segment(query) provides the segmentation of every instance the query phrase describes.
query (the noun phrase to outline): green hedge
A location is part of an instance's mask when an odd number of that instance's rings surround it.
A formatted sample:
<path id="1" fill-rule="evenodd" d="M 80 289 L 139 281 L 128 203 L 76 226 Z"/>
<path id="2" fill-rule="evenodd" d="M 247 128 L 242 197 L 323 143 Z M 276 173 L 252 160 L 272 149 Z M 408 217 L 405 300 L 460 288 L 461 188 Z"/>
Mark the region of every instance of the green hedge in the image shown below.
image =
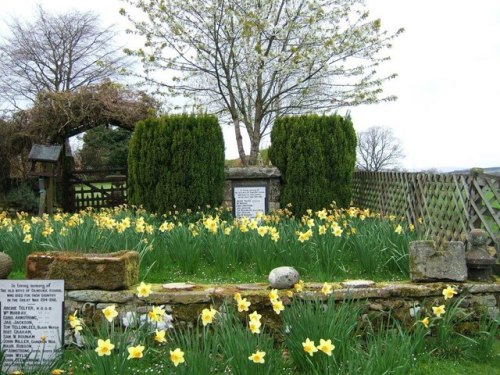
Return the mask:
<path id="1" fill-rule="evenodd" d="M 128 167 L 128 200 L 130 204 L 141 205 L 148 210 L 155 212 L 165 212 L 172 209 L 174 205 L 179 209 L 194 209 L 208 205 L 220 205 L 223 199 L 224 179 L 224 144 L 222 132 L 216 117 L 207 115 L 172 115 L 159 118 L 147 119 L 139 122 L 136 126 L 129 144 Z"/>
<path id="2" fill-rule="evenodd" d="M 282 185 L 281 202 L 282 206 L 292 202 L 294 214 L 300 215 L 308 209 L 317 210 L 328 206 L 332 201 L 336 202 L 338 207 L 348 207 L 351 200 L 351 187 L 356 155 L 356 135 L 350 116 L 344 117 L 336 114 L 331 116 L 322 116 L 314 115 L 287 117 L 276 120 L 271 135 L 271 146 L 269 150 L 269 157 L 273 164 L 280 169 L 282 176 Z"/>

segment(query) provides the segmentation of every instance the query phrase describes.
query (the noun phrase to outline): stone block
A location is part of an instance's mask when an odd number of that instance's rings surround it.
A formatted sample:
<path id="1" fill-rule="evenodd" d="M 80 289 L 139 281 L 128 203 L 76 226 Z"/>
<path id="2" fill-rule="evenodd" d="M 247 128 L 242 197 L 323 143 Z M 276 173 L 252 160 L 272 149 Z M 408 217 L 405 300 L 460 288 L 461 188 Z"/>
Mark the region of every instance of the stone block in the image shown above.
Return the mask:
<path id="1" fill-rule="evenodd" d="M 451 281 L 463 281 L 467 280 L 467 271 L 465 255 L 465 247 L 463 242 L 457 241 L 448 242 L 444 247 L 437 248 L 434 241 L 412 241 L 409 247 L 409 255 L 410 277 L 413 282 L 417 282 L 438 281 L 442 280 Z"/>
<path id="2" fill-rule="evenodd" d="M 123 251 L 112 253 L 97 254 L 70 252 L 63 252 L 55 251 L 53 252 L 40 252 L 29 255 L 26 260 L 26 277 L 29 279 L 63 279 L 65 282 L 65 289 L 70 290 L 96 289 L 107 290 L 112 290 L 127 289 L 138 282 L 139 274 L 139 254 L 135 251 Z"/>

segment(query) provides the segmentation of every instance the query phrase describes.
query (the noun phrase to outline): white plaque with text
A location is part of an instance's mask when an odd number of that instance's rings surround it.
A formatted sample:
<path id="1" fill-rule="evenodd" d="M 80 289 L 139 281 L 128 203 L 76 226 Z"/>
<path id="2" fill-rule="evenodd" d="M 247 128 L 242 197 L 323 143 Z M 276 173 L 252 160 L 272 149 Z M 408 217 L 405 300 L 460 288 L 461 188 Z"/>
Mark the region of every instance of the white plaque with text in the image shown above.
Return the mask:
<path id="1" fill-rule="evenodd" d="M 266 213 L 266 189 L 265 185 L 260 187 L 233 187 L 234 201 L 234 209 L 235 217 L 247 217 L 252 218 L 256 217 L 257 213 Z"/>
<path id="2" fill-rule="evenodd" d="M 64 325 L 64 280 L 0 280 L 0 335 L 1 349 L 4 353 L 4 361 L 1 370 L 9 373 L 20 369 L 21 367 L 25 369 L 35 368 L 42 363 L 52 362 L 60 354 L 63 343 Z"/>

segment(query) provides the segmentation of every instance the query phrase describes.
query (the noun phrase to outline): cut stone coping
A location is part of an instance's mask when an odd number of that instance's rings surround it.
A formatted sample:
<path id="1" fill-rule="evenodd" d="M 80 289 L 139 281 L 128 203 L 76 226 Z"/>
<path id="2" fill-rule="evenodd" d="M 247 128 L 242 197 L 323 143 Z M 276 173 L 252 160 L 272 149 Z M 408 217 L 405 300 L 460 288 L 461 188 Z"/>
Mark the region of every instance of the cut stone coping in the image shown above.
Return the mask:
<path id="1" fill-rule="evenodd" d="M 225 168 L 225 174 L 227 179 L 244 179 L 267 178 L 278 178 L 281 176 L 281 172 L 275 167 L 234 167 L 230 168 Z"/>
<path id="2" fill-rule="evenodd" d="M 262 283 L 250 284 L 221 285 L 215 284 L 192 284 L 194 290 L 184 290 L 164 289 L 161 284 L 152 284 L 152 293 L 147 297 L 138 298 L 136 288 L 120 291 L 87 290 L 67 291 L 66 296 L 76 302 L 94 302 L 125 304 L 189 304 L 210 303 L 215 299 L 232 299 L 235 291 L 241 291 L 242 297 L 248 297 L 255 301 L 261 300 L 266 302 L 269 291 L 269 285 Z M 306 283 L 302 292 L 293 294 L 295 298 L 306 300 L 332 298 L 336 300 L 353 299 L 407 298 L 442 297 L 442 290 L 451 285 L 460 294 L 483 294 L 487 293 L 500 294 L 500 282 L 488 283 L 475 282 L 455 283 L 444 282 L 424 283 L 399 282 L 379 282 L 370 287 L 361 286 L 356 288 L 342 286 L 343 283 L 331 283 L 333 293 L 326 297 L 321 293 L 322 283 Z M 286 299 L 286 291 L 280 291 L 279 295 Z"/>
<path id="3" fill-rule="evenodd" d="M 184 290 L 188 291 L 189 290 L 193 290 L 196 286 L 195 284 L 187 283 L 167 283 L 162 285 L 163 289 L 170 290 Z"/>
<path id="4" fill-rule="evenodd" d="M 371 280 L 349 280 L 347 281 L 341 282 L 340 285 L 345 288 L 360 288 L 373 287 L 375 284 L 375 282 Z"/>

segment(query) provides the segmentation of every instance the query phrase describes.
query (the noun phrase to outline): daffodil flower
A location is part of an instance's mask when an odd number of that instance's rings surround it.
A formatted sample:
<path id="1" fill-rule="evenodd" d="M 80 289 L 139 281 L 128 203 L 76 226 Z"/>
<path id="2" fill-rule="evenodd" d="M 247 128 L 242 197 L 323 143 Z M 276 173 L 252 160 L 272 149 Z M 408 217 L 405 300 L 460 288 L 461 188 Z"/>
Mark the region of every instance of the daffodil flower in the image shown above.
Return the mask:
<path id="1" fill-rule="evenodd" d="M 317 347 L 317 349 L 323 352 L 329 356 L 333 355 L 332 354 L 332 352 L 335 348 L 335 344 L 334 346 L 331 342 L 331 339 L 326 340 L 322 339 L 320 339 L 320 343 Z"/>
<path id="2" fill-rule="evenodd" d="M 212 308 L 209 309 L 205 308 L 204 310 L 203 308 L 201 315 L 203 326 L 205 326 L 212 323 L 215 316 L 218 312 L 218 311 Z"/>
<path id="3" fill-rule="evenodd" d="M 310 341 L 310 340 L 308 337 L 305 342 L 302 343 L 304 351 L 310 355 L 311 356 L 313 356 L 315 352 L 319 351 L 318 350 L 314 343 L 314 341 Z"/>
<path id="4" fill-rule="evenodd" d="M 102 310 L 102 312 L 107 320 L 109 321 L 107 322 L 112 322 L 114 319 L 118 314 L 118 313 L 116 310 L 115 305 L 111 305 Z"/>
<path id="5" fill-rule="evenodd" d="M 238 306 L 238 310 L 239 312 L 248 311 L 251 304 L 246 298 L 243 298 L 237 301 Z"/>
<path id="6" fill-rule="evenodd" d="M 141 345 L 138 345 L 134 347 L 129 347 L 127 348 L 129 355 L 127 358 L 127 360 L 134 359 L 139 359 L 143 357 L 143 352 L 145 348 L 145 347 Z"/>
<path id="7" fill-rule="evenodd" d="M 166 333 L 165 330 L 155 330 L 155 335 L 154 340 L 159 343 L 163 343 L 166 342 L 165 333 Z"/>
<path id="8" fill-rule="evenodd" d="M 443 289 L 442 293 L 444 297 L 445 300 L 453 298 L 457 293 L 457 291 L 453 288 L 449 286 L 446 287 L 448 288 Z"/>
<path id="9" fill-rule="evenodd" d="M 107 355 L 107 356 L 111 355 L 113 348 L 114 350 L 115 345 L 110 342 L 110 338 L 106 340 L 98 339 L 98 345 L 96 349 L 94 350 L 99 354 L 97 355 L 102 356 Z"/>
<path id="10" fill-rule="evenodd" d="M 146 284 L 143 282 L 141 282 L 139 286 L 137 288 L 137 295 L 139 298 L 144 297 L 148 297 L 151 293 L 151 284 Z"/>
<path id="11" fill-rule="evenodd" d="M 445 312 L 445 306 L 443 305 L 442 305 L 435 307 L 433 306 L 432 308 L 433 312 L 436 317 L 441 317 Z"/>
<path id="12" fill-rule="evenodd" d="M 185 361 L 184 356 L 184 352 L 179 348 L 177 348 L 173 351 L 170 350 L 170 359 L 176 367 L 181 363 L 184 363 Z"/>
<path id="13" fill-rule="evenodd" d="M 252 354 L 247 358 L 250 360 L 255 363 L 257 363 L 261 364 L 265 363 L 264 356 L 267 354 L 263 351 L 256 351 L 256 352 Z"/>

